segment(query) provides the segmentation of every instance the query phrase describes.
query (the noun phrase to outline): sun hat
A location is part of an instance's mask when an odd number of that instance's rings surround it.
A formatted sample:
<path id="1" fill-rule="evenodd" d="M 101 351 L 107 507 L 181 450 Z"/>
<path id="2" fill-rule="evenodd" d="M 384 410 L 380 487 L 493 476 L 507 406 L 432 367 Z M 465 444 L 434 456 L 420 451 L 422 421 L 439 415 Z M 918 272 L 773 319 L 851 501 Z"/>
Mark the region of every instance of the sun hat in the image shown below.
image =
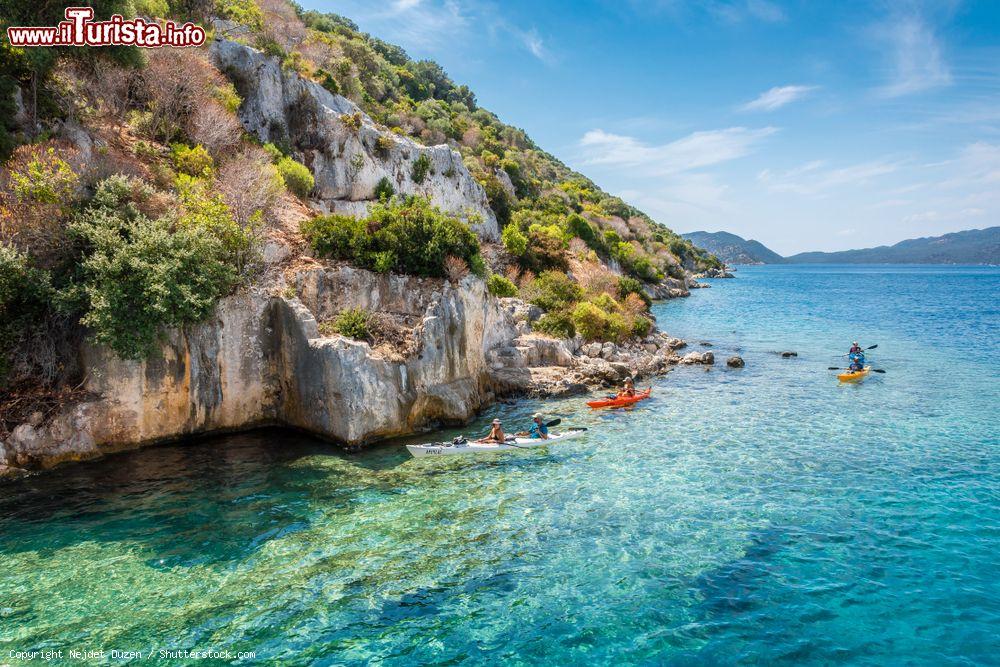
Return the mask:
<path id="1" fill-rule="evenodd" d="M 499 420 L 498 418 L 493 420 L 492 424 L 496 425 L 500 425 L 502 423 L 500 419 Z"/>
<path id="2" fill-rule="evenodd" d="M 537 412 L 532 415 L 532 419 L 542 419 L 543 417 L 542 413 L 538 412 Z"/>

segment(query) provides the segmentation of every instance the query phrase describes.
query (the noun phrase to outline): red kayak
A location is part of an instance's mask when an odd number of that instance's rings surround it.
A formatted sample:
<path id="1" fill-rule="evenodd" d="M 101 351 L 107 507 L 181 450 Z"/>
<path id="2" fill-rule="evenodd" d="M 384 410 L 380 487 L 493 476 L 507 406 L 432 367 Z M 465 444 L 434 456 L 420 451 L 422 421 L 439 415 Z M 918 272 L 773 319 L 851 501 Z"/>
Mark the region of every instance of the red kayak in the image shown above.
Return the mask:
<path id="1" fill-rule="evenodd" d="M 648 389 L 635 395 L 630 397 L 622 396 L 614 398 L 604 399 L 587 402 L 587 405 L 592 408 L 617 407 L 630 405 L 650 397 L 651 388 Z"/>

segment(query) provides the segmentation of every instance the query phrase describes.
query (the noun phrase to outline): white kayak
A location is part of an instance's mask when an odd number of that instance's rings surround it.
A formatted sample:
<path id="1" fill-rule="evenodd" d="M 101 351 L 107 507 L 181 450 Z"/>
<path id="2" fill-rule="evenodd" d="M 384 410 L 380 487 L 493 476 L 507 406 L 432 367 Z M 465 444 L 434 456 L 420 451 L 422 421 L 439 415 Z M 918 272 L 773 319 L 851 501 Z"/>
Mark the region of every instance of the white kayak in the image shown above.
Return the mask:
<path id="1" fill-rule="evenodd" d="M 557 433 L 551 433 L 547 439 L 522 437 L 513 438 L 504 443 L 482 443 L 461 439 L 456 442 L 445 442 L 420 445 L 406 445 L 407 450 L 415 457 L 494 453 L 543 447 L 552 443 L 573 438 L 584 433 L 586 429 L 572 429 Z"/>

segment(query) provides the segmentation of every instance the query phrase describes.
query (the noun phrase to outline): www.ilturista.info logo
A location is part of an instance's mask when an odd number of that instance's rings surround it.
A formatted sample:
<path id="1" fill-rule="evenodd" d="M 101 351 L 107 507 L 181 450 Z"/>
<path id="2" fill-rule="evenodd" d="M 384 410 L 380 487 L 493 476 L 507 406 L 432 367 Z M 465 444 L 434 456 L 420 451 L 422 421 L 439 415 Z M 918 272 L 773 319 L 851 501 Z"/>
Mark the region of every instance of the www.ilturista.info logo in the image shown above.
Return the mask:
<path id="1" fill-rule="evenodd" d="M 94 12 L 92 7 L 69 7 L 65 9 L 65 20 L 53 27 L 22 27 L 12 26 L 7 28 L 7 36 L 11 45 L 17 47 L 82 46 L 136 46 L 145 48 L 201 46 L 204 42 L 207 34 L 203 28 L 190 22 L 178 25 L 172 21 L 152 22 L 139 18 L 127 20 L 120 15 L 113 15 L 108 21 L 93 21 Z"/>

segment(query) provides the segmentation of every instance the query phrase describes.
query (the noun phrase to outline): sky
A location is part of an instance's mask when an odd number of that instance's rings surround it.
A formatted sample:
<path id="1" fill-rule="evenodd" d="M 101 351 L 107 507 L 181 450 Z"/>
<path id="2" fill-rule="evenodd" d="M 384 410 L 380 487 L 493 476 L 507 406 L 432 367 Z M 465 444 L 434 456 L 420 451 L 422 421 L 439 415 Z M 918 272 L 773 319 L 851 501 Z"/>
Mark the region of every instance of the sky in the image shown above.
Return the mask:
<path id="1" fill-rule="evenodd" d="M 354 20 L 363 30 L 405 48 L 412 58 L 437 60 L 457 83 L 469 84 L 480 104 L 509 124 L 524 128 L 538 145 L 675 231 L 727 231 L 760 241 L 783 255 L 812 250 L 828 251 L 896 243 L 903 239 L 1000 225 L 1000 0 L 942 1 L 679 0 L 301 0 L 305 8 L 336 12 Z"/>

